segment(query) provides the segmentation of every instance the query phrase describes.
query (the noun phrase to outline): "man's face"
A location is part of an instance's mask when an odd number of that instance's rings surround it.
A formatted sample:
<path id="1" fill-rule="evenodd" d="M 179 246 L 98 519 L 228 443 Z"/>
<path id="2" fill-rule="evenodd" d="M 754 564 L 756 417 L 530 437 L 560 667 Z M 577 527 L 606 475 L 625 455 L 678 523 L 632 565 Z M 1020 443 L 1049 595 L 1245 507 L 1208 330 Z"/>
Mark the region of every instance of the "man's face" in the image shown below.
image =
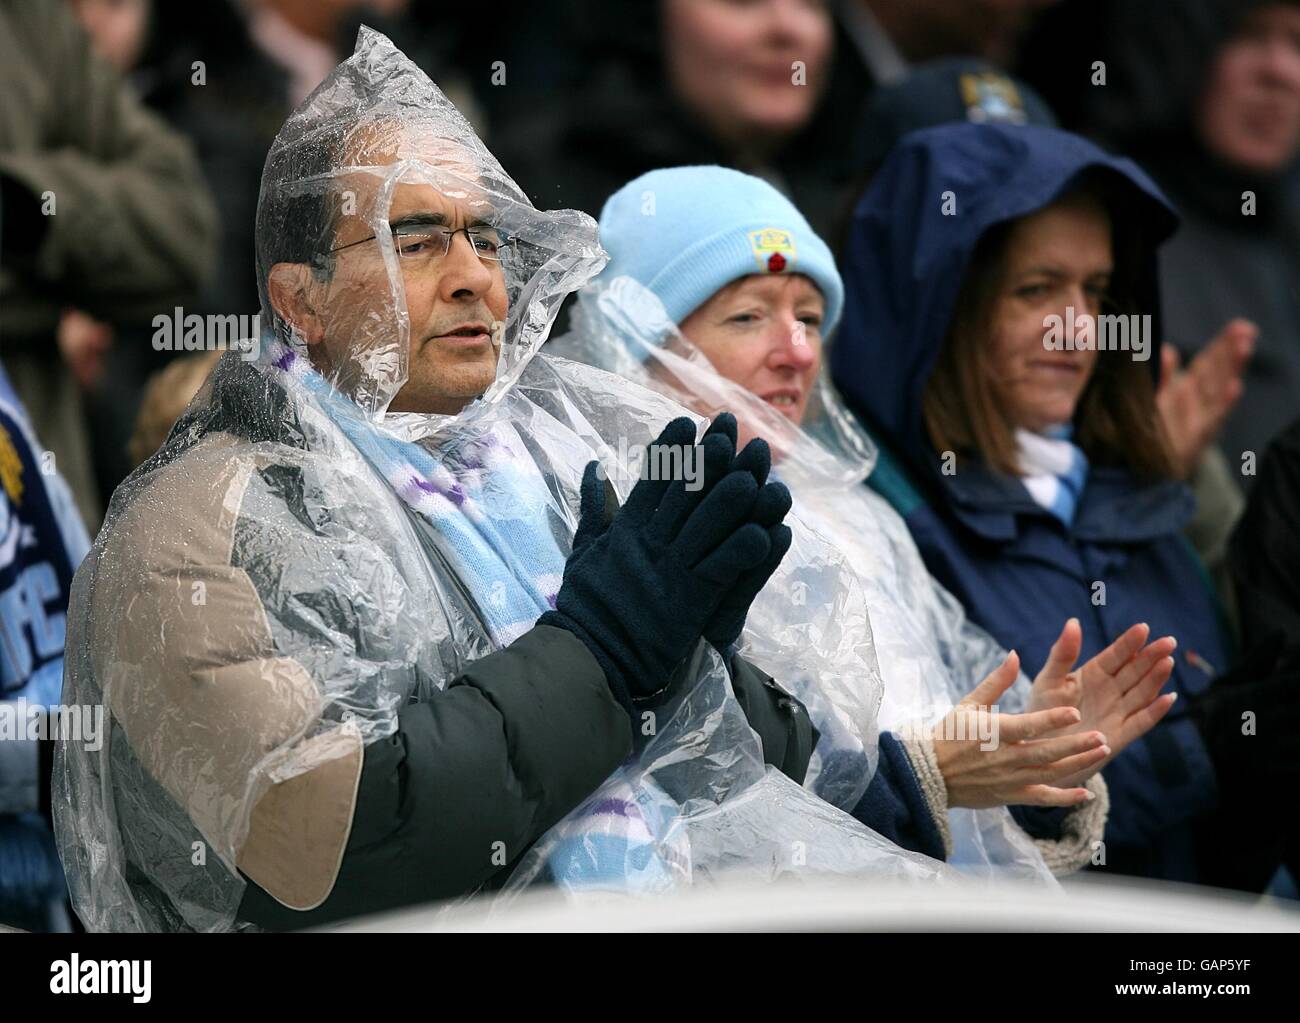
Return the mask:
<path id="1" fill-rule="evenodd" d="M 400 179 L 394 186 L 381 232 L 374 238 L 375 212 L 383 200 L 381 175 L 360 172 L 342 175 L 337 184 L 354 198 L 355 215 L 340 217 L 335 233 L 332 274 L 325 280 L 305 275 L 307 298 L 316 318 L 304 333 L 314 364 L 327 374 L 357 361 L 368 347 L 380 352 L 400 338 L 400 315 L 404 311 L 409 322 L 409 378 L 388 406 L 390 411 L 454 414 L 492 385 L 508 306 L 502 263 L 486 256 L 491 230 L 481 222 L 487 206 L 467 191 L 450 196 L 431 183 Z M 419 158 L 432 165 L 450 165 L 446 151 L 414 152 L 404 143 L 400 158 Z M 370 145 L 356 163 L 370 165 L 392 164 L 399 156 Z M 388 249 L 400 272 L 402 285 L 400 296 L 394 296 L 381 245 Z M 456 230 L 447 243 L 442 233 Z M 465 228 L 479 241 L 477 250 Z M 346 370 L 337 377 L 346 386 Z"/>

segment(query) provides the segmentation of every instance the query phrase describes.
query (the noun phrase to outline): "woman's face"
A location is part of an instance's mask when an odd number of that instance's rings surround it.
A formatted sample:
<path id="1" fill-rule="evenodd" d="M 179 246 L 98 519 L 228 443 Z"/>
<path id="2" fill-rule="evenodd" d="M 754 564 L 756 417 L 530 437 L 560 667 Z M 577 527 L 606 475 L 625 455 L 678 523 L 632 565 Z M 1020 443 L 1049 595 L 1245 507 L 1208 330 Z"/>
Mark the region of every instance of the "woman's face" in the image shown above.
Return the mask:
<path id="1" fill-rule="evenodd" d="M 1069 197 L 1014 223 L 1007 240 L 1005 273 L 992 307 L 991 340 L 987 365 L 996 395 L 1014 425 L 1033 431 L 1070 421 L 1096 364 L 1097 349 L 1067 350 L 1087 326 L 1096 338 L 1095 320 L 1108 289 L 1113 268 L 1110 219 L 1102 203 L 1088 196 Z M 1060 317 L 1065 329 L 1063 345 L 1048 345 L 1052 316 Z"/>
<path id="2" fill-rule="evenodd" d="M 804 275 L 750 274 L 722 288 L 680 324 L 681 332 L 702 351 L 719 373 L 742 386 L 797 424 L 801 423 L 819 370 L 821 355 L 821 326 L 824 314 L 824 300 L 818 288 Z"/>
<path id="3" fill-rule="evenodd" d="M 826 0 L 665 0 L 663 22 L 668 75 L 678 98 L 728 144 L 744 146 L 769 144 L 802 128 L 813 114 L 826 74 L 833 40 L 832 23 Z"/>

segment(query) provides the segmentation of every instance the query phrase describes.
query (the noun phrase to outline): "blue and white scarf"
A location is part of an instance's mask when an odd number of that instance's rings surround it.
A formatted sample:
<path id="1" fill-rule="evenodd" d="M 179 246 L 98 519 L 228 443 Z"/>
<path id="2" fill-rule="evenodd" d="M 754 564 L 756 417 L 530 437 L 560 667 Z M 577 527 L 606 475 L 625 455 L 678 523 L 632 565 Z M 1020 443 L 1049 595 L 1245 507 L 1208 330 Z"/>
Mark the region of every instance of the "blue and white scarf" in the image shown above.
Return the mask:
<path id="1" fill-rule="evenodd" d="M 496 424 L 475 437 L 456 438 L 434 453 L 422 445 L 401 439 L 367 421 L 356 405 L 329 384 L 305 359 L 280 342 L 269 342 L 268 365 L 295 385 L 306 388 L 329 417 L 410 508 L 433 526 L 434 541 L 466 588 L 478 598 L 480 613 L 493 644 L 504 647 L 533 627 L 538 616 L 554 606 L 566 559 L 548 525 L 549 493 L 539 471 L 511 424 Z"/>
<path id="2" fill-rule="evenodd" d="M 1071 442 L 1072 426 L 1066 424 L 1035 433 L 1020 428 L 1015 431 L 1021 480 L 1033 500 L 1068 527 L 1072 524 L 1079 498 L 1085 486 L 1089 465 L 1084 452 Z"/>

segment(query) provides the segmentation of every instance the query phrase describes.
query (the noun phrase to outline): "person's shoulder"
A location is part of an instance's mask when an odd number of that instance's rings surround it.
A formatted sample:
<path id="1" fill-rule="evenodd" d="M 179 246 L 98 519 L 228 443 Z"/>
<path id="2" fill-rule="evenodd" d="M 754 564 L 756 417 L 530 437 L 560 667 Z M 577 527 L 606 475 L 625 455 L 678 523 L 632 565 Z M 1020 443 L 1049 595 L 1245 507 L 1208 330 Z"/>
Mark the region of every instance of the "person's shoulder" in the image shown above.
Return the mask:
<path id="1" fill-rule="evenodd" d="M 196 563 L 229 564 L 235 528 L 250 484 L 269 466 L 291 463 L 298 452 L 284 445 L 251 442 L 230 433 L 218 431 L 207 434 L 178 456 L 137 474 L 120 488 L 104 530 L 104 547 L 117 557 L 128 558 L 137 565 L 155 570 Z"/>

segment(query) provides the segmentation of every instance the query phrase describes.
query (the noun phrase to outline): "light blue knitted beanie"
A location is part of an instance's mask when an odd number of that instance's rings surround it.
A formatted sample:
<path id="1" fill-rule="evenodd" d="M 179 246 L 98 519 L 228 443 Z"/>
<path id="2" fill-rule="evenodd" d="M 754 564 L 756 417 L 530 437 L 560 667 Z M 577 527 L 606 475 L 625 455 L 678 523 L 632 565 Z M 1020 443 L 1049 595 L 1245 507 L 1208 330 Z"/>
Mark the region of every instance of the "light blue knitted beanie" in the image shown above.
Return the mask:
<path id="1" fill-rule="evenodd" d="M 843 303 L 843 285 L 830 250 L 790 201 L 763 179 L 719 166 L 687 166 L 652 171 L 629 182 L 606 201 L 599 222 L 601 244 L 611 257 L 599 280 L 627 275 L 657 294 L 673 322 L 679 324 L 724 286 L 745 275 L 767 273 L 802 273 L 813 280 L 826 302 L 822 336 L 828 336 L 838 321 Z"/>

